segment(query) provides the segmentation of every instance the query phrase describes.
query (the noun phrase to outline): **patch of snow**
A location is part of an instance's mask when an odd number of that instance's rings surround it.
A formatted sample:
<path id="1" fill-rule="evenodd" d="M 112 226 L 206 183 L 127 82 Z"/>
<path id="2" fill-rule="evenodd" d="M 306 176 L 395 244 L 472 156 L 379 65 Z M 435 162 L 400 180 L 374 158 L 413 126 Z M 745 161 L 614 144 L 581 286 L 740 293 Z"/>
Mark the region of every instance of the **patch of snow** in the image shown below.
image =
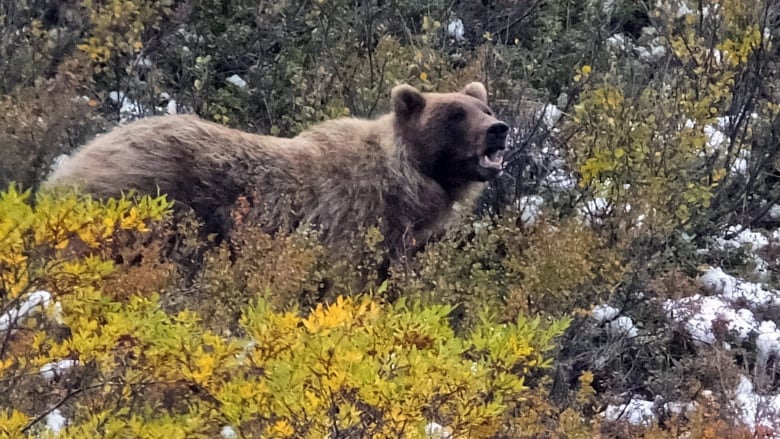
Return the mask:
<path id="1" fill-rule="evenodd" d="M 458 18 L 453 20 L 449 23 L 447 27 L 447 31 L 448 35 L 454 39 L 459 42 L 463 41 L 465 36 L 465 28 L 462 20 Z"/>
<path id="2" fill-rule="evenodd" d="M 662 0 L 658 0 L 656 3 L 656 8 L 660 9 L 671 15 L 675 18 L 681 18 L 689 14 L 694 13 L 688 5 L 686 0 L 670 0 L 666 1 Z"/>
<path id="3" fill-rule="evenodd" d="M 39 369 L 40 375 L 46 379 L 47 381 L 51 381 L 60 376 L 67 370 L 77 365 L 78 365 L 78 360 L 65 359 L 55 362 L 48 363 L 44 365 Z"/>
<path id="4" fill-rule="evenodd" d="M 703 274 L 698 279 L 709 293 L 719 295 L 723 298 L 733 302 L 738 301 L 745 302 L 751 306 L 757 307 L 780 304 L 780 292 L 766 289 L 760 283 L 749 282 L 736 278 L 726 273 L 720 267 L 711 267 Z"/>
<path id="5" fill-rule="evenodd" d="M 606 321 L 615 319 L 620 313 L 618 309 L 608 305 L 598 305 L 593 308 L 592 312 L 592 316 L 600 323 Z"/>
<path id="6" fill-rule="evenodd" d="M 770 218 L 775 220 L 780 219 L 780 204 L 774 204 L 770 209 L 768 213 L 768 214 Z"/>
<path id="7" fill-rule="evenodd" d="M 736 249 L 748 246 L 751 251 L 761 251 L 769 245 L 769 239 L 761 233 L 753 231 L 749 229 L 744 229 L 728 241 L 722 238 L 716 238 L 716 243 L 722 248 L 731 248 Z M 726 230 L 728 234 L 732 234 L 738 230 L 738 228 L 733 226 Z"/>
<path id="8" fill-rule="evenodd" d="M 712 57 L 712 58 L 715 62 L 715 63 L 719 65 L 722 64 L 723 55 L 721 50 L 719 49 L 713 49 L 711 53 Z"/>
<path id="9" fill-rule="evenodd" d="M 577 183 L 576 179 L 569 173 L 561 169 L 555 169 L 544 178 L 544 183 L 551 189 L 557 191 L 568 191 L 574 189 Z"/>
<path id="10" fill-rule="evenodd" d="M 714 345 L 717 341 L 714 326 L 721 322 L 729 332 L 740 341 L 746 340 L 751 331 L 757 330 L 758 324 L 750 310 L 746 309 L 735 310 L 731 304 L 718 297 L 694 295 L 694 296 L 675 301 L 669 300 L 664 303 L 664 307 L 670 319 L 679 323 L 683 323 L 686 330 L 691 336 L 694 342 L 699 345 Z"/>
<path id="11" fill-rule="evenodd" d="M 596 0 L 597 3 L 600 4 L 600 8 L 602 13 L 609 15 L 610 14 L 614 11 L 615 4 L 615 0 Z M 593 3 L 590 4 L 593 5 Z"/>
<path id="12" fill-rule="evenodd" d="M 445 427 L 435 422 L 429 422 L 425 427 L 425 433 L 429 438 L 434 439 L 452 439 L 452 434 L 450 427 Z"/>
<path id="13" fill-rule="evenodd" d="M 607 38 L 606 43 L 608 47 L 614 49 L 625 50 L 627 46 L 626 45 L 626 37 L 622 34 L 615 34 Z"/>
<path id="14" fill-rule="evenodd" d="M 0 331 L 5 331 L 15 325 L 18 320 L 28 316 L 33 311 L 37 308 L 44 310 L 49 306 L 52 301 L 52 296 L 48 291 L 38 290 L 29 294 L 26 299 L 21 302 L 18 306 L 7 311 L 7 312 L 0 316 Z"/>
<path id="15" fill-rule="evenodd" d="M 755 431 L 757 427 L 763 427 L 768 429 L 777 433 L 777 426 L 780 425 L 780 394 L 770 395 L 759 395 L 755 393 L 753 384 L 748 377 L 741 375 L 734 400 L 734 405 L 740 412 L 742 422 L 751 429 Z M 769 437 L 777 437 L 777 434 Z"/>
<path id="16" fill-rule="evenodd" d="M 664 407 L 667 411 L 669 413 L 676 415 L 685 415 L 694 412 L 698 408 L 698 404 L 694 401 L 688 403 L 674 402 L 665 403 Z"/>
<path id="17" fill-rule="evenodd" d="M 717 130 L 728 131 L 736 121 L 734 116 L 727 115 L 725 116 L 720 116 L 716 118 L 716 122 L 714 126 Z"/>
<path id="18" fill-rule="evenodd" d="M 67 419 L 64 417 L 59 409 L 53 409 L 45 418 L 46 426 L 55 434 L 59 433 L 63 430 L 67 423 Z"/>
<path id="19" fill-rule="evenodd" d="M 610 206 L 608 201 L 604 198 L 600 197 L 596 197 L 596 198 L 586 201 L 585 205 L 579 207 L 579 212 L 584 218 L 584 223 L 588 226 L 592 226 L 601 224 L 601 217 L 608 213 L 608 210 Z"/>
<path id="20" fill-rule="evenodd" d="M 634 338 L 638 336 L 638 330 L 635 325 L 633 321 L 630 317 L 626 316 L 621 316 L 616 319 L 612 321 L 608 324 L 609 333 L 615 337 L 619 337 Z"/>
<path id="21" fill-rule="evenodd" d="M 544 201 L 542 197 L 537 195 L 528 195 L 520 198 L 517 203 L 521 210 L 521 216 L 520 218 L 523 223 L 528 226 L 532 226 L 535 224 L 542 212 L 542 208 Z"/>
<path id="22" fill-rule="evenodd" d="M 598 305 L 592 309 L 592 315 L 596 321 L 600 323 L 607 322 L 606 327 L 609 334 L 615 337 L 622 337 L 633 338 L 638 336 L 638 331 L 632 319 L 627 316 L 619 316 L 620 312 L 618 309 L 608 305 Z"/>
<path id="23" fill-rule="evenodd" d="M 763 321 L 758 328 L 758 335 L 756 340 L 757 356 L 759 364 L 766 365 L 767 360 L 773 355 L 780 356 L 780 332 L 774 322 L 770 321 Z"/>
<path id="24" fill-rule="evenodd" d="M 656 62 L 663 58 L 666 54 L 666 48 L 662 45 L 656 43 L 652 45 L 649 49 L 645 47 L 638 47 L 635 49 L 640 58 L 641 59 L 647 62 Z"/>
<path id="25" fill-rule="evenodd" d="M 239 436 L 238 435 L 234 428 L 228 425 L 224 426 L 223 426 L 220 432 L 221 437 L 225 439 L 235 439 Z"/>
<path id="26" fill-rule="evenodd" d="M 139 57 L 137 62 L 138 66 L 145 68 L 151 68 L 153 65 L 152 61 L 150 60 L 146 57 L 140 56 L 142 57 Z"/>
<path id="27" fill-rule="evenodd" d="M 641 30 L 642 35 L 651 36 L 655 36 L 658 32 L 658 30 L 653 26 L 644 26 Z"/>
<path id="28" fill-rule="evenodd" d="M 490 223 L 487 221 L 481 220 L 477 220 L 472 223 L 472 226 L 475 232 L 478 233 L 482 232 L 486 230 L 490 227 Z"/>
<path id="29" fill-rule="evenodd" d="M 175 99 L 170 99 L 167 104 L 166 107 L 166 113 L 174 115 L 177 114 L 177 103 Z"/>
<path id="30" fill-rule="evenodd" d="M 232 84 L 240 88 L 245 88 L 247 85 L 246 81 L 240 76 L 236 74 L 234 74 L 226 79 L 227 82 Z"/>
<path id="31" fill-rule="evenodd" d="M 542 117 L 543 122 L 548 128 L 552 128 L 558 121 L 562 115 L 562 111 L 555 105 L 551 104 L 546 104 L 542 110 L 537 113 L 537 117 Z"/>
<path id="32" fill-rule="evenodd" d="M 746 159 L 741 157 L 737 157 L 731 166 L 730 171 L 732 175 L 746 175 L 748 170 L 748 163 Z"/>
<path id="33" fill-rule="evenodd" d="M 606 421 L 613 422 L 619 420 L 624 420 L 632 425 L 639 426 L 650 426 L 657 420 L 654 411 L 655 402 L 641 399 L 631 399 L 628 403 L 619 405 L 608 405 L 604 414 Z"/>
<path id="34" fill-rule="evenodd" d="M 705 135 L 707 139 L 707 145 L 714 150 L 719 148 L 723 145 L 728 141 L 728 137 L 724 133 L 713 126 L 707 124 L 703 129 Z"/>
<path id="35" fill-rule="evenodd" d="M 109 97 L 115 104 L 120 106 L 120 120 L 123 122 L 133 120 L 142 117 L 146 115 L 146 111 L 141 104 L 127 97 L 125 93 L 120 91 L 109 91 Z"/>
<path id="36" fill-rule="evenodd" d="M 769 239 L 764 234 L 747 229 L 738 232 L 736 236 L 727 240 L 721 237 L 715 238 L 714 243 L 717 249 L 745 249 L 748 257 L 752 260 L 754 267 L 753 272 L 758 279 L 764 281 L 770 278 L 769 263 L 757 253 L 766 248 L 769 244 Z M 727 229 L 727 233 L 732 234 L 740 230 L 735 225 Z"/>

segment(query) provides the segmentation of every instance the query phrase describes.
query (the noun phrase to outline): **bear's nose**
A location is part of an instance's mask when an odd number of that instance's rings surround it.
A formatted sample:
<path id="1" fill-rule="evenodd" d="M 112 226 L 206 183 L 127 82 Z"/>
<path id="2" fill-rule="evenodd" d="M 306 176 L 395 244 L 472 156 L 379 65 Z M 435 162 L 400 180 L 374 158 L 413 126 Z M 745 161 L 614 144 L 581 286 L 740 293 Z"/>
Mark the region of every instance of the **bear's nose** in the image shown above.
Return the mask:
<path id="1" fill-rule="evenodd" d="M 488 128 L 487 133 L 490 138 L 494 140 L 502 141 L 506 139 L 509 130 L 509 126 L 505 123 L 501 122 L 498 122 L 493 124 Z"/>

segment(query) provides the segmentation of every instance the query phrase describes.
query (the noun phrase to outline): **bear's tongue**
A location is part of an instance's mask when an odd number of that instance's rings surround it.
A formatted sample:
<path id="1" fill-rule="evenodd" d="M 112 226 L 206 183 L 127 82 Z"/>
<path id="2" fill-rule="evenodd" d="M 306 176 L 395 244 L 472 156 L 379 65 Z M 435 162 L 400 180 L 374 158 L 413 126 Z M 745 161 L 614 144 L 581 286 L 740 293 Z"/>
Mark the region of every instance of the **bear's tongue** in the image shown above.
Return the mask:
<path id="1" fill-rule="evenodd" d="M 503 159 L 503 152 L 500 150 L 495 150 L 489 151 L 479 157 L 479 165 L 484 168 L 500 170 L 502 169 Z"/>

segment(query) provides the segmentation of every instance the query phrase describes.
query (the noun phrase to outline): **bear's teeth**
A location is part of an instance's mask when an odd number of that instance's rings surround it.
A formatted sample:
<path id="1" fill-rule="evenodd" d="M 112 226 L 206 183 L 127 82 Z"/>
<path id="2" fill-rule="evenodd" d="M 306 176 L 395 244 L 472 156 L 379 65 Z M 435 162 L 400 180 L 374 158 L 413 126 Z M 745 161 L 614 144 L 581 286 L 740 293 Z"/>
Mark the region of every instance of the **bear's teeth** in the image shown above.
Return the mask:
<path id="1" fill-rule="evenodd" d="M 501 155 L 495 154 L 492 157 L 486 154 L 481 156 L 479 162 L 480 166 L 484 168 L 494 169 L 501 170 L 502 168 L 503 158 Z"/>

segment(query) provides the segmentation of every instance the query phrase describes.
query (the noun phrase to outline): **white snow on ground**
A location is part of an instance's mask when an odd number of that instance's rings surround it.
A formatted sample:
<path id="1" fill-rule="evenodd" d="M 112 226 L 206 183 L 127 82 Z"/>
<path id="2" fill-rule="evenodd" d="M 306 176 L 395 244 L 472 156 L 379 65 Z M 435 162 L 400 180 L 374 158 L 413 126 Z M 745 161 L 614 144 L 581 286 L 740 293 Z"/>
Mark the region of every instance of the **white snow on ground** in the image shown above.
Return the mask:
<path id="1" fill-rule="evenodd" d="M 615 34 L 607 38 L 606 43 L 608 47 L 617 50 L 626 50 L 626 37 L 622 34 Z"/>
<path id="2" fill-rule="evenodd" d="M 42 366 L 39 370 L 40 374 L 48 381 L 51 381 L 60 376 L 67 370 L 77 365 L 79 361 L 69 359 L 66 359 L 55 362 L 48 363 Z"/>
<path id="3" fill-rule="evenodd" d="M 754 232 L 748 229 L 742 230 L 737 233 L 739 228 L 731 227 L 725 232 L 728 234 L 738 233 L 735 237 L 728 240 L 719 237 L 715 239 L 715 244 L 718 249 L 734 249 L 745 248 L 747 257 L 751 259 L 754 265 L 754 274 L 759 280 L 763 281 L 769 279 L 769 264 L 758 253 L 765 249 L 769 244 L 769 239 L 761 233 Z"/>
<path id="4" fill-rule="evenodd" d="M 633 321 L 630 317 L 626 316 L 621 316 L 609 323 L 608 327 L 611 335 L 616 336 L 616 337 L 621 336 L 629 338 L 633 338 L 638 336 L 638 330 L 635 325 Z"/>
<path id="5" fill-rule="evenodd" d="M 608 305 L 598 305 L 591 311 L 593 318 L 600 323 L 607 322 L 605 326 L 609 334 L 615 337 L 620 337 L 633 338 L 638 336 L 638 330 L 630 317 L 626 316 L 619 316 L 620 312 L 618 309 Z"/>
<path id="6" fill-rule="evenodd" d="M 769 239 L 761 233 L 753 231 L 749 229 L 743 229 L 732 238 L 728 240 L 721 238 L 716 238 L 716 243 L 720 245 L 723 248 L 740 248 L 746 245 L 750 246 L 751 250 L 755 251 L 759 251 L 765 248 L 769 245 Z M 736 233 L 739 228 L 731 226 L 726 232 L 730 234 Z"/>
<path id="7" fill-rule="evenodd" d="M 693 11 L 687 4 L 686 0 L 658 0 L 656 3 L 656 8 L 660 9 L 676 18 L 681 18 L 693 12 Z"/>
<path id="8" fill-rule="evenodd" d="M 571 174 L 562 169 L 555 169 L 544 178 L 543 184 L 551 190 L 556 191 L 566 191 L 574 189 L 576 187 L 577 181 Z"/>
<path id="9" fill-rule="evenodd" d="M 445 427 L 435 422 L 429 422 L 425 427 L 425 432 L 428 437 L 432 439 L 451 439 L 452 437 L 451 429 L 449 427 Z"/>
<path id="10" fill-rule="evenodd" d="M 770 209 L 768 213 L 769 217 L 776 220 L 780 218 L 780 204 L 774 204 Z"/>
<path id="11" fill-rule="evenodd" d="M 610 207 L 609 203 L 605 198 L 597 197 L 595 199 L 589 200 L 583 205 L 579 205 L 579 213 L 583 218 L 584 225 L 591 227 L 592 226 L 601 224 L 603 216 L 607 214 Z"/>
<path id="12" fill-rule="evenodd" d="M 715 327 L 719 321 L 724 323 L 726 328 L 737 340 L 742 341 L 748 337 L 751 331 L 757 330 L 758 324 L 750 310 L 744 309 L 735 310 L 730 303 L 717 297 L 696 295 L 676 301 L 671 300 L 664 303 L 664 308 L 670 319 L 678 323 L 683 323 L 684 327 L 696 344 L 701 345 L 712 345 L 716 343 Z"/>
<path id="13" fill-rule="evenodd" d="M 247 85 L 246 81 L 240 76 L 236 74 L 234 74 L 226 79 L 226 81 L 240 88 L 245 88 Z"/>
<path id="14" fill-rule="evenodd" d="M 776 322 L 767 320 L 761 321 L 755 317 L 768 308 L 780 306 L 780 291 L 769 288 L 761 283 L 747 281 L 728 274 L 721 267 L 709 267 L 699 276 L 698 281 L 709 296 L 696 295 L 678 300 L 668 300 L 663 305 L 671 320 L 681 324 L 697 345 L 713 345 L 722 340 L 725 348 L 729 348 L 728 341 L 740 342 L 755 338 L 757 375 L 762 376 L 766 373 L 766 367 L 771 356 L 780 357 L 780 331 Z M 755 392 L 753 382 L 746 376 L 741 376 L 739 385 L 734 393 L 733 404 L 745 425 L 754 430 L 758 427 L 777 428 L 780 423 L 780 394 L 760 395 Z M 731 228 L 729 234 L 738 233 L 731 239 L 715 238 L 715 247 L 723 250 L 743 248 L 759 265 L 768 263 L 755 253 L 770 245 L 770 240 L 765 235 L 748 229 L 742 230 Z M 771 437 L 780 439 L 779 430 Z M 772 235 L 772 242 L 778 234 L 776 230 Z"/>
<path id="15" fill-rule="evenodd" d="M 63 430 L 67 422 L 67 420 L 62 414 L 59 409 L 54 409 L 46 416 L 45 420 L 47 428 L 51 430 L 55 434 L 57 434 Z"/>
<path id="16" fill-rule="evenodd" d="M 38 290 L 31 293 L 17 306 L 0 315 L 0 331 L 5 331 L 15 325 L 21 319 L 30 315 L 30 312 L 44 310 L 52 303 L 52 297 L 50 293 L 42 290 Z M 57 304 L 55 304 L 55 311 L 58 309 Z"/>
<path id="17" fill-rule="evenodd" d="M 703 131 L 707 139 L 707 145 L 714 150 L 719 148 L 728 142 L 728 136 L 716 127 L 711 125 L 706 125 L 708 126 L 704 126 Z"/>
<path id="18" fill-rule="evenodd" d="M 464 40 L 465 34 L 465 28 L 463 23 L 461 19 L 454 19 L 449 23 L 447 27 L 447 31 L 448 35 L 454 39 L 459 42 Z"/>
<path id="19" fill-rule="evenodd" d="M 226 425 L 221 429 L 220 434 L 222 438 L 227 439 L 235 439 L 239 436 L 238 435 L 234 428 L 228 425 Z"/>
<path id="20" fill-rule="evenodd" d="M 615 0 L 603 0 L 601 3 L 601 9 L 604 14 L 610 14 L 614 11 L 615 5 Z"/>
<path id="21" fill-rule="evenodd" d="M 780 438 L 780 431 L 777 429 L 780 424 L 780 394 L 770 395 L 758 395 L 754 390 L 753 384 L 748 377 L 741 375 L 740 380 L 733 403 L 736 409 L 740 412 L 743 424 L 754 430 L 759 426 L 766 427 L 775 433 L 766 438 Z"/>
<path id="22" fill-rule="evenodd" d="M 548 128 L 552 128 L 558 121 L 563 114 L 561 110 L 555 105 L 551 104 L 546 104 L 543 109 L 539 110 L 536 115 L 538 117 L 542 117 L 543 122 Z"/>
<path id="23" fill-rule="evenodd" d="M 592 312 L 592 316 L 600 323 L 606 321 L 615 319 L 620 313 L 618 309 L 608 305 L 598 305 L 593 308 Z"/>
<path id="24" fill-rule="evenodd" d="M 166 113 L 174 115 L 177 114 L 177 101 L 174 99 L 170 99 L 166 106 Z"/>
<path id="25" fill-rule="evenodd" d="M 654 424 L 657 419 L 653 410 L 654 406 L 654 402 L 636 398 L 632 398 L 628 403 L 617 405 L 608 405 L 604 413 L 605 419 L 610 422 L 621 420 L 626 421 L 632 425 L 643 426 L 650 426 Z"/>
<path id="26" fill-rule="evenodd" d="M 609 422 L 620 421 L 624 421 L 636 426 L 649 426 L 654 424 L 657 419 L 655 408 L 657 407 L 660 411 L 665 411 L 671 414 L 684 415 L 693 411 L 697 408 L 698 404 L 695 402 L 684 403 L 678 402 L 670 402 L 662 404 L 662 400 L 650 401 L 634 396 L 628 403 L 617 405 L 608 405 L 606 409 L 603 413 L 604 418 Z"/>
<path id="27" fill-rule="evenodd" d="M 541 214 L 544 201 L 542 197 L 537 195 L 530 195 L 528 196 L 524 196 L 519 199 L 517 203 L 521 211 L 521 221 L 528 226 L 533 226 L 536 222 Z"/>
<path id="28" fill-rule="evenodd" d="M 153 64 L 151 60 L 146 57 L 140 56 L 137 60 L 137 64 L 139 67 L 148 68 L 152 68 Z"/>
<path id="29" fill-rule="evenodd" d="M 780 331 L 775 323 L 771 321 L 763 321 L 760 325 L 757 331 L 758 335 L 756 340 L 757 358 L 760 365 L 766 365 L 766 363 L 772 355 L 778 356 L 780 359 Z"/>
<path id="30" fill-rule="evenodd" d="M 146 111 L 141 104 L 138 103 L 127 97 L 125 93 L 120 91 L 111 91 L 108 96 L 115 104 L 120 105 L 120 120 L 124 122 L 136 119 L 146 115 Z"/>
<path id="31" fill-rule="evenodd" d="M 756 318 L 764 314 L 767 308 L 780 306 L 780 292 L 770 288 L 761 283 L 747 281 L 728 274 L 721 267 L 709 267 L 698 276 L 698 281 L 707 295 L 696 295 L 676 300 L 667 300 L 662 305 L 671 321 L 680 324 L 698 346 L 711 346 L 721 342 L 726 349 L 730 348 L 728 343 L 755 340 L 757 376 L 764 376 L 771 357 L 780 358 L 780 329 L 777 322 Z M 753 382 L 746 376 L 741 376 L 738 388 L 734 390 L 733 405 L 745 425 L 754 430 L 759 426 L 777 430 L 773 438 L 780 439 L 780 394 L 759 394 L 755 391 Z M 607 421 L 623 420 L 634 425 L 649 425 L 656 421 L 655 408 L 662 408 L 671 413 L 679 414 L 695 408 L 695 403 L 688 404 L 672 402 L 662 405 L 655 401 L 650 401 L 635 397 L 625 404 L 609 405 L 603 415 Z M 764 234 L 747 229 L 743 230 L 732 228 L 727 231 L 735 236 L 729 239 L 715 238 L 714 247 L 722 250 L 742 249 L 766 264 L 756 253 L 766 248 L 774 241 L 780 241 L 780 231 L 774 231 L 770 239 Z M 609 322 L 604 328 L 611 333 L 623 329 L 629 334 L 636 334 L 636 329 L 629 317 L 621 316 L 619 309 L 606 305 L 600 305 L 593 308 L 592 317 L 600 323 Z"/>

